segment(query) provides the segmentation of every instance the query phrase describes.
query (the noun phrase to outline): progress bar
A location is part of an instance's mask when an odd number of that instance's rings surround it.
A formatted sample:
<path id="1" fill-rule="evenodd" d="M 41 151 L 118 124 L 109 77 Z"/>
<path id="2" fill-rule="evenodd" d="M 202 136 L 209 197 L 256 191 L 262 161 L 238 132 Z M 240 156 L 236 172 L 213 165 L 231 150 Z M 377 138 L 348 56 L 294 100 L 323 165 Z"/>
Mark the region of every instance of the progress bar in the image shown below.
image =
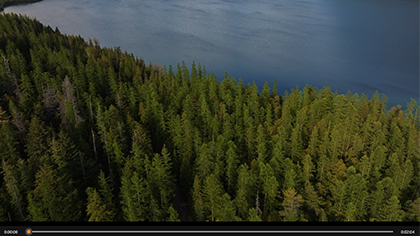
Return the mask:
<path id="1" fill-rule="evenodd" d="M 116 234 L 217 234 L 221 233 L 226 234 L 295 234 L 293 233 L 300 234 L 357 234 L 361 233 L 366 234 L 393 234 L 394 232 L 393 230 L 379 231 L 370 230 L 362 231 L 339 231 L 317 230 L 307 230 L 295 231 L 291 230 L 285 231 L 286 230 L 272 231 L 225 231 L 213 231 L 197 230 L 193 231 L 185 230 L 163 231 L 108 231 L 82 231 L 74 230 L 76 231 L 68 230 L 58 230 L 60 231 L 52 230 L 35 230 L 27 229 L 26 234 L 28 235 L 40 233 L 47 234 L 67 234 L 71 233 L 74 234 L 78 233 L 89 234 L 89 233 L 96 234 L 105 234 L 109 233 Z"/>

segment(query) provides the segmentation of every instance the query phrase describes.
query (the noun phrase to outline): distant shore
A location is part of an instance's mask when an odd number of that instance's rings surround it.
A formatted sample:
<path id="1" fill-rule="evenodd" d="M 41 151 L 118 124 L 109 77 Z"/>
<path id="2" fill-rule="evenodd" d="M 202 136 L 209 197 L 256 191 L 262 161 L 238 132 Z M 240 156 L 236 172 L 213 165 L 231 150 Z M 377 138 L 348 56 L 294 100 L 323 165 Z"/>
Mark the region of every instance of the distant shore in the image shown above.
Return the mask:
<path id="1" fill-rule="evenodd" d="M 11 6 L 20 5 L 22 5 L 34 3 L 42 1 L 43 0 L 19 0 L 11 1 L 7 0 L 3 1 L 0 0 L 0 12 L 4 11 L 4 8 Z"/>

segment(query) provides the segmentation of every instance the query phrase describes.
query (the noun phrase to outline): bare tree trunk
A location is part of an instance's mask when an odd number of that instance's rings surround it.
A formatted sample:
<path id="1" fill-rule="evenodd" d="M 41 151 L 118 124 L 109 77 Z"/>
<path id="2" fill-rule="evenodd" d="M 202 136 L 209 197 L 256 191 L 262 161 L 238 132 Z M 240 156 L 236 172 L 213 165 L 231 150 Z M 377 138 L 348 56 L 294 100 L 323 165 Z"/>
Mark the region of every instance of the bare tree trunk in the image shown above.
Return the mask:
<path id="1" fill-rule="evenodd" d="M 108 147 L 107 143 L 106 132 L 104 132 L 104 136 L 105 144 L 106 152 L 108 160 L 109 170 L 109 175 L 112 182 L 112 185 L 115 186 L 115 182 L 113 176 L 112 168 L 111 165 L 110 156 L 108 152 Z"/>
<path id="2" fill-rule="evenodd" d="M 96 147 L 96 142 L 94 132 L 92 127 L 91 129 L 92 137 L 93 141 L 93 145 L 95 156 L 96 161 L 98 161 L 98 159 Z"/>
<path id="3" fill-rule="evenodd" d="M 84 166 L 83 161 L 83 157 L 81 152 L 80 150 L 78 151 L 79 155 L 81 164 L 83 175 L 85 186 L 86 184 L 86 178 Z"/>
<path id="4" fill-rule="evenodd" d="M 255 208 L 257 212 L 258 217 L 259 216 L 261 216 L 262 212 L 260 208 L 259 197 L 259 190 L 257 191 L 256 200 L 256 206 Z"/>
<path id="5" fill-rule="evenodd" d="M 92 104 L 90 94 L 89 96 L 90 110 L 90 116 L 92 122 L 93 120 L 93 115 Z"/>
<path id="6" fill-rule="evenodd" d="M 4 55 L 3 58 L 5 66 L 7 77 L 9 78 L 10 82 L 10 83 L 13 87 L 12 86 L 13 92 L 16 95 L 20 101 L 21 97 L 22 99 L 22 94 L 20 90 L 18 80 L 16 76 L 11 70 L 9 65 L 9 61 Z"/>

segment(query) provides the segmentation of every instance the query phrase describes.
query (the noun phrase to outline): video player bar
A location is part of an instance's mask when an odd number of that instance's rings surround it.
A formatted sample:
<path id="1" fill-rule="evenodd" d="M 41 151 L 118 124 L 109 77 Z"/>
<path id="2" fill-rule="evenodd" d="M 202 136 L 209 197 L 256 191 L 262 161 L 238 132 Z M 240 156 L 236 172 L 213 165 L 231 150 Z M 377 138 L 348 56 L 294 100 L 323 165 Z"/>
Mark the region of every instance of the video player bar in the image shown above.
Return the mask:
<path id="1" fill-rule="evenodd" d="M 220 231 L 216 230 L 212 231 L 208 230 L 204 231 L 203 230 L 199 231 L 194 230 L 194 231 L 183 230 L 177 231 L 168 231 L 164 230 L 160 231 L 144 231 L 140 230 L 134 231 L 121 230 L 117 231 L 89 231 L 67 230 L 63 231 L 49 230 L 43 230 L 31 231 L 31 229 L 27 229 L 27 235 L 38 234 L 67 234 L 71 233 L 76 234 L 392 234 L 395 232 L 392 230 L 361 231 L 355 230 L 341 231 L 311 230 L 313 231 L 305 230 L 298 230 L 294 231 L 292 230 L 266 231 L 262 230 L 258 231 Z"/>
<path id="2" fill-rule="evenodd" d="M 35 223 L 31 225 L 21 226 L 0 226 L 1 232 L 5 235 L 39 236 L 64 235 L 137 235 L 154 235 L 152 236 L 162 235 L 241 235 L 240 234 L 248 236 L 255 235 L 291 235 L 295 236 L 302 235 L 388 235 L 419 235 L 419 224 L 407 224 L 403 225 L 383 224 L 375 226 L 359 225 L 352 224 L 339 226 L 315 225 L 310 226 L 294 224 L 289 225 L 283 224 L 264 226 L 250 224 L 241 226 L 217 225 L 192 225 L 188 226 L 182 225 L 157 225 L 151 226 L 143 224 L 119 226 L 111 223 L 111 224 L 79 226 L 75 225 L 40 225 Z"/>

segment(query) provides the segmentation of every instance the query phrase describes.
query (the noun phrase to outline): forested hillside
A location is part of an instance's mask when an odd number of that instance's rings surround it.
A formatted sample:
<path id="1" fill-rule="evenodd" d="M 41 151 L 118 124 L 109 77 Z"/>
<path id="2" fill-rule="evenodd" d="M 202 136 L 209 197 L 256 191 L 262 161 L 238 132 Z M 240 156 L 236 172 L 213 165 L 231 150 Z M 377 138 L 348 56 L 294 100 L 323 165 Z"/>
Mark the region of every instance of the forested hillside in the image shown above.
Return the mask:
<path id="1" fill-rule="evenodd" d="M 0 11 L 2 11 L 4 7 L 11 6 L 11 5 L 15 5 L 31 3 L 38 2 L 42 0 L 0 0 Z"/>
<path id="2" fill-rule="evenodd" d="M 302 90 L 292 89 L 279 96 L 276 87 L 270 89 L 267 84 L 260 91 L 255 84 L 246 85 L 227 74 L 217 82 L 215 73 L 209 73 L 199 64 L 193 64 L 190 69 L 183 63 L 176 68 L 153 65 L 115 48 L 101 48 L 97 40 L 86 41 L 80 37 L 64 35 L 29 18 L 12 14 L 0 14 L 0 153 L 1 161 L 0 192 L 0 221 L 177 221 L 181 218 L 202 221 L 420 221 L 419 170 L 419 108 L 414 99 L 404 111 L 400 106 L 385 110 L 386 96 L 375 94 L 371 97 L 349 93 L 342 95 L 331 92 L 329 87 L 319 89 L 308 85 Z M 188 202 L 187 211 L 182 211 L 182 204 L 175 200 L 175 194 Z"/>

